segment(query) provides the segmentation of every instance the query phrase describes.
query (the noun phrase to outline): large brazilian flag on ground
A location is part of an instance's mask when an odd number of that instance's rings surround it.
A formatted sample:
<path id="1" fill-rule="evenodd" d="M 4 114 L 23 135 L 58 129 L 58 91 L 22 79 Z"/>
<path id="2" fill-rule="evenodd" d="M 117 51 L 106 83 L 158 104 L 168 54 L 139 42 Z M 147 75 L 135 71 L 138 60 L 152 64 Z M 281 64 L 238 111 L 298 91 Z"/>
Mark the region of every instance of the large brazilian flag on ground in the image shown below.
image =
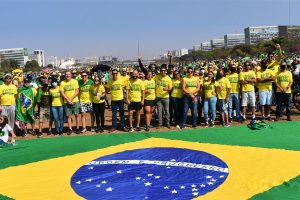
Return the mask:
<path id="1" fill-rule="evenodd" d="M 0 149 L 0 192 L 2 199 L 42 200 L 110 199 L 114 200 L 151 199 L 191 199 L 224 200 L 243 200 L 247 199 L 256 200 L 300 200 L 300 122 L 289 122 L 287 123 L 273 123 L 271 128 L 260 130 L 251 130 L 244 126 L 227 128 L 203 129 L 149 133 L 92 135 L 86 136 L 46 138 L 19 141 L 17 146 Z"/>

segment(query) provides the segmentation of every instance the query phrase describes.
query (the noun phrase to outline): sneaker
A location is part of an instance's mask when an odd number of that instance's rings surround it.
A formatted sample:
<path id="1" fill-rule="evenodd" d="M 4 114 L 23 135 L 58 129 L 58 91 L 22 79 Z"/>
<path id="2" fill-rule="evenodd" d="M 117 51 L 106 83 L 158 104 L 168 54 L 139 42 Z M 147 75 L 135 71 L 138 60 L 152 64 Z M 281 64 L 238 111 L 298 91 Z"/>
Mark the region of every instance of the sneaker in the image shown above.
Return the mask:
<path id="1" fill-rule="evenodd" d="M 71 130 L 70 128 L 67 133 L 67 135 L 71 135 L 73 132 L 72 128 Z"/>
<path id="2" fill-rule="evenodd" d="M 102 128 L 99 129 L 101 134 L 102 133 L 104 132 L 104 129 Z"/>
<path id="3" fill-rule="evenodd" d="M 196 125 L 192 125 L 192 128 L 196 128 L 197 126 Z"/>
<path id="4" fill-rule="evenodd" d="M 252 118 L 251 123 L 256 123 L 257 122 L 256 118 Z"/>
<path id="5" fill-rule="evenodd" d="M 214 123 L 215 122 L 211 121 L 210 128 L 214 128 Z"/>
<path id="6" fill-rule="evenodd" d="M 128 132 L 129 130 L 129 129 L 125 127 L 122 129 L 124 132 Z"/>
<path id="7" fill-rule="evenodd" d="M 266 118 L 263 116 L 261 118 L 262 123 L 263 122 L 264 122 Z"/>
<path id="8" fill-rule="evenodd" d="M 287 121 L 292 121 L 291 116 L 287 116 Z"/>
<path id="9" fill-rule="evenodd" d="M 134 132 L 134 130 L 131 126 L 128 131 L 129 132 Z"/>
<path id="10" fill-rule="evenodd" d="M 208 121 L 207 120 L 205 123 L 205 127 L 207 127 L 208 129 L 209 125 Z"/>
<path id="11" fill-rule="evenodd" d="M 136 127 L 134 130 L 138 132 L 142 130 L 141 129 L 140 127 Z"/>
<path id="12" fill-rule="evenodd" d="M 49 130 L 47 134 L 49 136 L 53 134 L 52 130 Z"/>
<path id="13" fill-rule="evenodd" d="M 280 119 L 280 117 L 278 116 L 276 116 L 275 121 L 279 121 Z"/>
<path id="14" fill-rule="evenodd" d="M 222 122 L 222 127 L 225 127 L 225 122 Z"/>
<path id="15" fill-rule="evenodd" d="M 82 132 L 78 129 L 76 129 L 75 132 L 76 134 L 80 134 Z"/>
<path id="16" fill-rule="evenodd" d="M 154 128 L 154 126 L 150 124 L 148 127 L 149 128 Z"/>
<path id="17" fill-rule="evenodd" d="M 92 132 L 95 132 L 95 130 L 92 126 L 90 131 Z"/>
<path id="18" fill-rule="evenodd" d="M 233 119 L 231 118 L 229 118 L 229 123 L 232 123 Z"/>
<path id="19" fill-rule="evenodd" d="M 113 133 L 117 132 L 117 130 L 113 128 L 109 130 L 109 133 Z"/>
<path id="20" fill-rule="evenodd" d="M 230 127 L 230 125 L 231 124 L 227 123 L 226 122 L 225 127 Z"/>
<path id="21" fill-rule="evenodd" d="M 63 135 L 63 131 L 59 131 L 58 134 L 59 135 Z"/>
<path id="22" fill-rule="evenodd" d="M 155 128 L 158 129 L 162 128 L 161 127 L 161 125 L 159 125 Z"/>
<path id="23" fill-rule="evenodd" d="M 168 129 L 171 129 L 171 127 L 169 123 L 167 126 Z"/>
<path id="24" fill-rule="evenodd" d="M 37 135 L 38 139 L 39 138 L 43 137 L 43 133 L 42 132 L 38 132 Z"/>
<path id="25" fill-rule="evenodd" d="M 87 130 L 85 127 L 81 132 L 81 133 L 85 133 Z"/>
<path id="26" fill-rule="evenodd" d="M 100 133 L 100 129 L 96 128 L 95 132 L 98 133 Z"/>
<path id="27" fill-rule="evenodd" d="M 271 117 L 269 116 L 267 116 L 266 119 L 268 121 L 272 121 Z"/>
<path id="28" fill-rule="evenodd" d="M 145 131 L 148 132 L 150 131 L 149 126 L 146 126 Z"/>
<path id="29" fill-rule="evenodd" d="M 186 126 L 182 126 L 179 128 L 183 129 L 186 129 Z"/>
<path id="30" fill-rule="evenodd" d="M 177 127 L 175 128 L 180 129 L 180 126 L 178 125 L 175 126 Z"/>

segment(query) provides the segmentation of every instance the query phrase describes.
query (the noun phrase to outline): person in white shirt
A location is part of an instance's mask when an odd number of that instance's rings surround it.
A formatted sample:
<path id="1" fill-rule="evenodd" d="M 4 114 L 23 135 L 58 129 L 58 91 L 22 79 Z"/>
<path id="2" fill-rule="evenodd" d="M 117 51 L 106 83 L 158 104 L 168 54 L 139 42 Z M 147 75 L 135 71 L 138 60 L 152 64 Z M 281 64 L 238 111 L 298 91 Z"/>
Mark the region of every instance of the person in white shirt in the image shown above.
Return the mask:
<path id="1" fill-rule="evenodd" d="M 15 144 L 15 138 L 16 136 L 13 130 L 9 125 L 8 123 L 8 119 L 7 116 L 5 116 L 1 115 L 0 118 L 0 145 L 1 145 L 5 144 L 9 142 L 9 134 L 11 134 L 11 137 L 10 142 L 13 144 Z"/>

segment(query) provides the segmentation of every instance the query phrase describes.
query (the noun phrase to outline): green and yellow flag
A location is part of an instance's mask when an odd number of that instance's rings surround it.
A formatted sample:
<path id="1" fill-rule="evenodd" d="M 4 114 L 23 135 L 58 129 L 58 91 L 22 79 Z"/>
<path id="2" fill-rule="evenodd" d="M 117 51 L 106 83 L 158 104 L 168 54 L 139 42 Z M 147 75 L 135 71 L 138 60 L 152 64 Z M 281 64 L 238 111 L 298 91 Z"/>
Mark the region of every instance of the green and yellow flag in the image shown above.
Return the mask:
<path id="1" fill-rule="evenodd" d="M 217 200 L 221 199 L 240 200 L 248 199 L 255 200 L 272 199 L 276 200 L 289 199 L 300 199 L 300 136 L 297 131 L 300 127 L 299 121 L 289 123 L 274 123 L 271 128 L 260 130 L 251 130 L 244 126 L 225 128 L 188 130 L 153 133 L 98 135 L 37 139 L 20 141 L 18 146 L 0 149 L 0 178 L 0 193 L 6 198 L 30 200 L 39 199 L 176 199 L 198 199 Z"/>

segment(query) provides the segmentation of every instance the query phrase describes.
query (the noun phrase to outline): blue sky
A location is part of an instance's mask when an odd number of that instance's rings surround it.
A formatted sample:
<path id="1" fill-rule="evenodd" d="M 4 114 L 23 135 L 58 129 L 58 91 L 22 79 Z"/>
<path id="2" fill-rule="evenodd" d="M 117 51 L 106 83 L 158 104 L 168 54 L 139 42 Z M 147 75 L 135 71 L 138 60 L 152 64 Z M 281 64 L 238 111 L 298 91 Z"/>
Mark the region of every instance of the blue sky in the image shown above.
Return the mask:
<path id="1" fill-rule="evenodd" d="M 190 48 L 194 45 L 204 41 L 216 38 L 221 38 L 227 33 L 243 33 L 245 27 L 264 25 L 284 25 L 289 23 L 289 0 L 283 0 L 156 0 L 0 0 L 0 19 L 1 23 L 0 48 L 27 47 L 31 52 L 35 49 L 44 49 L 47 56 L 54 55 L 61 57 L 72 56 L 78 58 L 90 56 L 113 55 L 125 59 L 135 59 L 137 55 L 137 43 L 140 42 L 140 51 L 144 58 L 152 58 L 161 54 L 169 49 Z M 290 0 L 291 8 L 290 20 L 291 24 L 299 25 L 300 19 L 299 11 L 300 1 L 296 0 Z"/>

